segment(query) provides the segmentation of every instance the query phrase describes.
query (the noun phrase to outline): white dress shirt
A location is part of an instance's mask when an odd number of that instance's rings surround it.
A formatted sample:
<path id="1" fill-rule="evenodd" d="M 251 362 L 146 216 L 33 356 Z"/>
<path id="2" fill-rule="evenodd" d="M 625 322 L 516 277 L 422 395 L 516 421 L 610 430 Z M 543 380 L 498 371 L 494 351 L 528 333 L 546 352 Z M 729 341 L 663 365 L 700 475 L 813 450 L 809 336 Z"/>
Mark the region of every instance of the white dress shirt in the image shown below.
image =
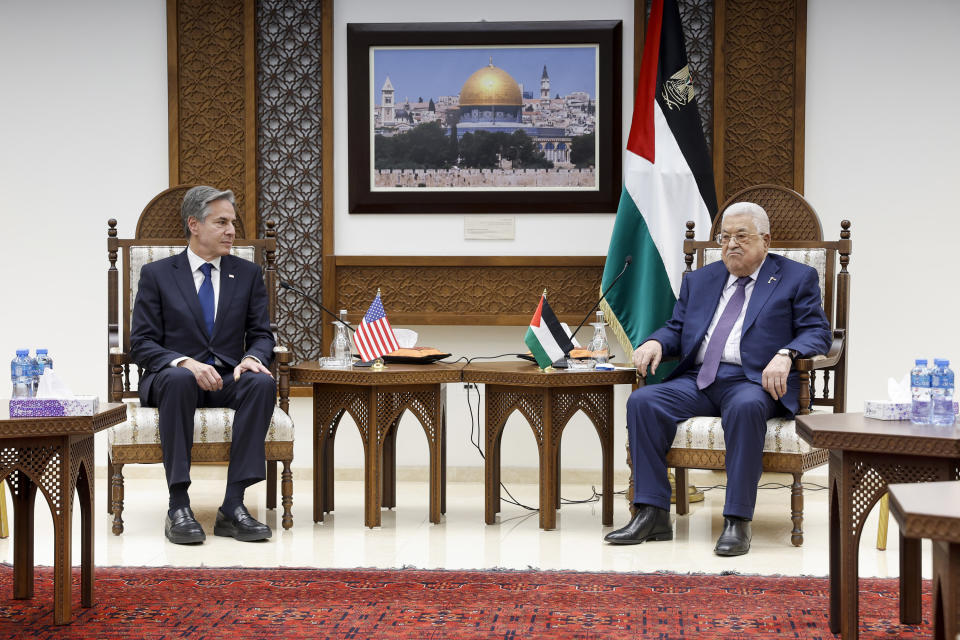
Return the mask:
<path id="1" fill-rule="evenodd" d="M 207 262 L 195 253 L 188 246 L 186 250 L 188 260 L 191 270 L 197 292 L 202 284 L 204 279 L 204 275 L 200 267 Z M 214 319 L 216 316 L 219 299 L 220 271 L 220 265 L 221 257 L 219 256 L 208 262 L 212 265 L 211 274 L 211 279 L 214 295 Z M 186 356 L 176 358 L 170 362 L 170 366 L 177 367 L 181 361 L 188 360 Z M 216 364 L 222 365 L 219 359 L 215 359 Z"/>
<path id="2" fill-rule="evenodd" d="M 732 327 L 719 361 L 738 365 L 742 365 L 740 349 L 741 337 L 745 315 L 756 281 L 759 272 L 762 267 L 763 261 L 760 266 L 749 276 L 750 280 L 745 286 L 745 299 L 739 314 Z M 726 284 L 721 294 L 720 300 L 712 320 L 708 328 L 698 351 L 696 359 L 696 364 L 702 364 L 704 359 L 707 346 L 718 322 L 728 302 L 736 290 L 738 277 L 729 273 Z"/>

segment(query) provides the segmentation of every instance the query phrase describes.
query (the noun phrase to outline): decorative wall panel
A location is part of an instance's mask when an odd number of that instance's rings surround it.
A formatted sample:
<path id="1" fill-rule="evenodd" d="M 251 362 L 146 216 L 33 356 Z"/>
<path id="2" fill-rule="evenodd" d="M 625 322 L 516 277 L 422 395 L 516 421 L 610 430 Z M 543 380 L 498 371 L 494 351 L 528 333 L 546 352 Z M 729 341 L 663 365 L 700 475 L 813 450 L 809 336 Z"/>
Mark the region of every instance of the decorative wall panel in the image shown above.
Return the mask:
<path id="1" fill-rule="evenodd" d="M 276 222 L 278 246 L 278 271 L 281 279 L 290 281 L 316 299 L 321 299 L 322 271 L 322 121 L 321 96 L 322 40 L 320 0 L 258 0 L 256 5 L 257 67 L 258 231 L 262 235 L 266 219 Z M 321 356 L 321 330 L 324 319 L 317 308 L 293 294 L 282 291 L 278 297 L 278 322 L 282 344 L 294 345 L 298 360 Z"/>
<path id="2" fill-rule="evenodd" d="M 372 301 L 379 287 L 392 324 L 524 325 L 529 322 L 540 294 L 547 288 L 550 306 L 563 321 L 576 324 L 596 302 L 603 270 L 604 256 L 572 257 L 377 257 L 346 256 L 337 258 L 337 308 L 347 308 L 351 320 L 359 320 Z"/>
<path id="3" fill-rule="evenodd" d="M 803 154 L 804 132 L 806 0 L 716 0 L 716 27 L 717 33 L 715 75 L 715 132 L 723 138 L 714 141 L 714 166 L 720 203 L 737 190 L 759 183 L 775 183 L 803 192 Z"/>
<path id="4" fill-rule="evenodd" d="M 255 228 L 255 200 L 250 198 L 254 173 L 249 145 L 253 144 L 252 80 L 247 58 L 247 47 L 252 45 L 252 26 L 245 15 L 252 0 L 168 0 L 168 32 L 170 147 L 170 184 L 208 184 L 233 190 L 236 195 L 238 217 L 245 219 L 248 230 Z"/>

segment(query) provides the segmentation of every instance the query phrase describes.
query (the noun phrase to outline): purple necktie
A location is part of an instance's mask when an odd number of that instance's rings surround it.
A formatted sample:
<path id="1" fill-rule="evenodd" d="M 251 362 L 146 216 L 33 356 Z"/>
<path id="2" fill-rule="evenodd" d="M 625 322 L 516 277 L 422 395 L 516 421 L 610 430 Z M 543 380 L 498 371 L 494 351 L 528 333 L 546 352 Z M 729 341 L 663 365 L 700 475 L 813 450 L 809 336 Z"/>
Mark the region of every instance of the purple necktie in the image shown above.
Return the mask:
<path id="1" fill-rule="evenodd" d="M 697 377 L 697 387 L 702 390 L 714 382 L 719 367 L 720 359 L 730 333 L 742 309 L 745 298 L 745 286 L 752 279 L 746 276 L 736 279 L 737 288 L 728 301 L 714 330 L 706 349 L 703 362 Z"/>

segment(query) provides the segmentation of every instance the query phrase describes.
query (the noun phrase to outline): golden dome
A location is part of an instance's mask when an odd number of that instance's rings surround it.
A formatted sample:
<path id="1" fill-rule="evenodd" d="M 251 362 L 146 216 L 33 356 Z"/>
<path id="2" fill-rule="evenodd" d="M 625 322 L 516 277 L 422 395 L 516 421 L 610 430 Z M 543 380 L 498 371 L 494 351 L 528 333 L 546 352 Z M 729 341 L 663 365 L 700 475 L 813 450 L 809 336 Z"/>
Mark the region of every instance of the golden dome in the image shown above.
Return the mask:
<path id="1" fill-rule="evenodd" d="M 459 102 L 460 106 L 486 106 L 490 105 L 515 106 L 522 106 L 522 98 L 519 85 L 507 72 L 494 66 L 491 61 L 489 65 L 473 73 L 464 84 L 460 92 Z"/>

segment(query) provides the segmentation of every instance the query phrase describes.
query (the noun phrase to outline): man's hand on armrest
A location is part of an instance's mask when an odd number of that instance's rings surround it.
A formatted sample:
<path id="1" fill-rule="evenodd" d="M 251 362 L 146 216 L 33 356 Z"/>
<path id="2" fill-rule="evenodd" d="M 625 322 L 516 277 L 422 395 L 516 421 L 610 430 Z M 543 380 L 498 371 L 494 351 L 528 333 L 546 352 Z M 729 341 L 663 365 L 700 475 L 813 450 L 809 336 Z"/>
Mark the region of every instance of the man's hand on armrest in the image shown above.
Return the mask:
<path id="1" fill-rule="evenodd" d="M 662 359 L 662 345 L 657 340 L 648 340 L 639 346 L 634 352 L 632 358 L 633 363 L 636 368 L 639 375 L 645 378 L 647 374 L 647 368 L 649 365 L 651 374 L 655 374 L 656 370 Z"/>
<path id="2" fill-rule="evenodd" d="M 178 363 L 177 366 L 189 369 L 194 375 L 200 388 L 206 391 L 213 391 L 222 389 L 223 383 L 221 376 L 213 366 L 198 361 L 191 358 L 185 358 Z"/>
<path id="3" fill-rule="evenodd" d="M 778 400 L 786 393 L 788 376 L 792 365 L 792 360 L 789 355 L 776 354 L 762 372 L 762 386 L 771 396 L 774 400 Z"/>

